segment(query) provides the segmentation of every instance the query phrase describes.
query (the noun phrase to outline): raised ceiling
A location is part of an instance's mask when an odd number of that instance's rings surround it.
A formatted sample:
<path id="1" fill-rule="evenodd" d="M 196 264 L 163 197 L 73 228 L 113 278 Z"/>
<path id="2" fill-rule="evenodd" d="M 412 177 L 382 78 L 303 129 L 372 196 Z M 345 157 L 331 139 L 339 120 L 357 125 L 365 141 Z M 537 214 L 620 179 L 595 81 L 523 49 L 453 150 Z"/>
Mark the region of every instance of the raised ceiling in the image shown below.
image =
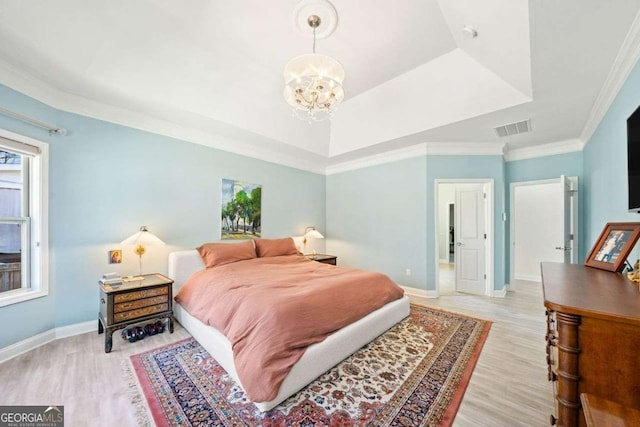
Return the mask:
<path id="1" fill-rule="evenodd" d="M 331 122 L 309 124 L 293 117 L 282 96 L 284 64 L 292 57 L 311 51 L 311 40 L 299 33 L 291 15 L 298 2 L 195 0 L 180 2 L 172 0 L 89 0 L 26 1 L 0 0 L 0 82 L 59 108 L 253 156 L 313 170 L 431 142 L 493 145 L 515 149 L 580 138 L 596 101 L 640 9 L 640 0 L 530 0 L 413 0 L 353 2 L 334 2 L 340 20 L 334 34 L 317 42 L 317 52 L 330 55 L 342 63 L 346 71 L 345 98 Z M 533 132 L 498 139 L 493 127 L 530 118 Z M 477 29 L 478 37 L 468 37 L 463 31 L 464 25 Z"/>

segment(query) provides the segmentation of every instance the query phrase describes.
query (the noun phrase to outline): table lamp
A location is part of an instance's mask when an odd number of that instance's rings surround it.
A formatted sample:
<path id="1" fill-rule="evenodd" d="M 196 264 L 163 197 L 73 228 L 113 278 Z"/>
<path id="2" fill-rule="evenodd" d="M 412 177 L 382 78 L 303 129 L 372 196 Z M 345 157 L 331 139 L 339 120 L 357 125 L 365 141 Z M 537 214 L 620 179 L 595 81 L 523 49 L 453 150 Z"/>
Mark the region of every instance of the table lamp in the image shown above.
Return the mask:
<path id="1" fill-rule="evenodd" d="M 305 229 L 303 241 L 303 252 L 306 252 L 306 247 L 307 239 L 309 238 L 313 238 L 322 239 L 325 237 L 320 233 L 318 232 L 315 227 L 311 226 L 307 226 Z M 314 250 L 314 254 L 315 256 L 315 252 Z"/>
<path id="2" fill-rule="evenodd" d="M 160 239 L 156 236 L 150 232 L 146 226 L 141 226 L 139 231 L 121 242 L 122 245 L 136 245 L 134 253 L 139 256 L 139 263 L 140 275 L 142 275 L 142 256 L 146 251 L 145 245 L 164 245 L 165 243 Z"/>

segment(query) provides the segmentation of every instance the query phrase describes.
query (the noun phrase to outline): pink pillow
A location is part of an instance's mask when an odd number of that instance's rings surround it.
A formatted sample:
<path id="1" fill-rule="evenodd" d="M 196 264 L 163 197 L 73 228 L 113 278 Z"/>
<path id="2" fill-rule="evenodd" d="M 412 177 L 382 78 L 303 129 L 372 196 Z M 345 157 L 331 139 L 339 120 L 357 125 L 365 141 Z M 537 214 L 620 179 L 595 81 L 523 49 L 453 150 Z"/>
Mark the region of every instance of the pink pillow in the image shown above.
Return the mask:
<path id="1" fill-rule="evenodd" d="M 254 240 L 258 257 L 271 257 L 285 255 L 299 254 L 292 237 L 277 239 L 256 239 Z"/>
<path id="2" fill-rule="evenodd" d="M 202 258 L 206 268 L 208 268 L 244 260 L 256 258 L 256 254 L 252 240 L 240 243 L 206 243 L 197 248 L 199 253 Z"/>

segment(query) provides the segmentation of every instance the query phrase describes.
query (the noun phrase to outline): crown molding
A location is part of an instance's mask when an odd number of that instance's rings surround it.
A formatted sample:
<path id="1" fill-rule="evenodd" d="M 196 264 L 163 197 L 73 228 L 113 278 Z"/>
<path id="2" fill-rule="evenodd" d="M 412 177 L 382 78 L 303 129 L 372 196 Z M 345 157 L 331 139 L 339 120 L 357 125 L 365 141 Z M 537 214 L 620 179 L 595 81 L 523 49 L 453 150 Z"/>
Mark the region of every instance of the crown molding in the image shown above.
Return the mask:
<path id="1" fill-rule="evenodd" d="M 0 60 L 0 83 L 14 90 L 52 107 L 57 109 L 58 99 L 63 96 L 63 92 L 51 85 L 26 73 L 20 71 L 10 64 L 4 61 Z"/>
<path id="2" fill-rule="evenodd" d="M 480 155 L 498 155 L 502 156 L 504 152 L 505 143 L 501 142 L 429 142 L 427 145 L 427 155 L 463 155 L 467 156 Z"/>
<path id="3" fill-rule="evenodd" d="M 224 136 L 214 132 L 186 126 L 146 114 L 110 105 L 62 91 L 43 81 L 25 73 L 20 73 L 7 63 L 0 61 L 0 82 L 10 88 L 60 111 L 64 111 L 95 119 L 181 140 L 206 146 L 248 157 L 319 174 L 324 174 L 326 162 L 312 153 L 305 157 L 304 150 L 292 148 L 296 153 L 285 153 L 281 151 L 262 149 L 238 139 Z M 73 133 L 73 128 L 67 130 Z"/>
<path id="4" fill-rule="evenodd" d="M 303 150 L 291 148 L 296 153 L 266 149 L 239 139 L 224 136 L 215 132 L 186 126 L 146 114 L 117 107 L 65 92 L 31 75 L 20 72 L 6 62 L 0 61 L 0 83 L 56 109 L 169 137 L 218 149 L 228 152 L 313 173 L 329 175 L 426 155 L 504 155 L 506 162 L 579 151 L 583 149 L 588 138 L 574 139 L 530 147 L 508 149 L 506 144 L 501 142 L 427 142 L 392 151 L 334 164 L 312 153 L 306 154 Z M 636 17 L 592 110 L 582 134 L 590 137 L 595 130 L 640 56 L 640 12 Z"/>
<path id="5" fill-rule="evenodd" d="M 427 152 L 427 148 L 425 143 L 420 144 L 379 154 L 364 157 L 331 165 L 326 167 L 325 172 L 326 175 L 330 175 L 369 167 L 398 161 L 421 156 L 426 156 Z"/>
<path id="6" fill-rule="evenodd" d="M 620 48 L 608 75 L 598 95 L 579 138 L 587 144 L 612 104 L 615 98 L 632 71 L 640 56 L 640 12 L 638 12 L 625 39 Z"/>
<path id="7" fill-rule="evenodd" d="M 575 152 L 582 151 L 584 147 L 585 143 L 579 139 L 570 139 L 572 140 L 567 140 L 528 147 L 508 149 L 504 155 L 507 162 L 528 159 Z"/>
<path id="8" fill-rule="evenodd" d="M 427 142 L 400 149 L 395 150 L 383 153 L 364 157 L 357 159 L 331 165 L 326 168 L 326 174 L 330 175 L 369 167 L 411 158 L 430 155 L 462 155 L 466 156 L 475 155 L 503 155 L 505 143 L 469 142 Z"/>

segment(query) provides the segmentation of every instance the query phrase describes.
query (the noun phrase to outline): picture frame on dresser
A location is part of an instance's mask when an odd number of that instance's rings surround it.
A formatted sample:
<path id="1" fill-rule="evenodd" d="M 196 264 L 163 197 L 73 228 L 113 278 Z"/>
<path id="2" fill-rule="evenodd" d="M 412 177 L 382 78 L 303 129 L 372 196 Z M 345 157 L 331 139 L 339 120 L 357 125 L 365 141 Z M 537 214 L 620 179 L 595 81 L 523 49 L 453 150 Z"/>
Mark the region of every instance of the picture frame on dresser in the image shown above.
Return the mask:
<path id="1" fill-rule="evenodd" d="M 604 228 L 586 260 L 584 265 L 604 270 L 614 272 L 621 272 L 625 265 L 625 261 L 640 236 L 640 222 L 619 222 L 615 223 L 607 223 Z"/>

